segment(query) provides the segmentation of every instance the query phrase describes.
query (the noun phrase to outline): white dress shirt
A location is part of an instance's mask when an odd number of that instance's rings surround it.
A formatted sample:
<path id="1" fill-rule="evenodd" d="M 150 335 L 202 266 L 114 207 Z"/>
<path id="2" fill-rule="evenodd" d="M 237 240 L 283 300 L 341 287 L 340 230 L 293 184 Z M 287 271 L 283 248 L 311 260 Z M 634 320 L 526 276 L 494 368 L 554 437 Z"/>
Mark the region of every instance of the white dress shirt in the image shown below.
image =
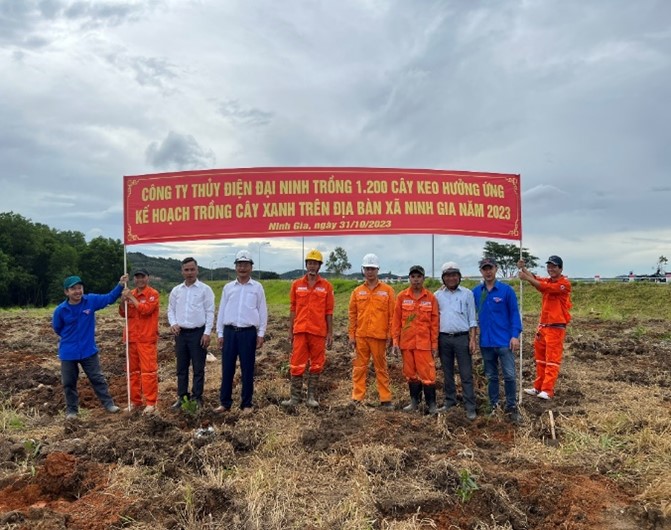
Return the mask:
<path id="1" fill-rule="evenodd" d="M 434 293 L 439 305 L 440 321 L 440 333 L 453 333 L 466 332 L 473 328 L 477 327 L 474 296 L 472 290 L 459 286 L 452 292 L 444 286 Z"/>
<path id="2" fill-rule="evenodd" d="M 188 286 L 183 282 L 172 289 L 169 296 L 168 315 L 168 319 L 170 326 L 177 324 L 182 328 L 189 329 L 205 326 L 204 334 L 210 335 L 214 324 L 215 299 L 213 291 L 208 285 L 197 280 L 192 285 Z"/>
<path id="3" fill-rule="evenodd" d="M 258 337 L 264 337 L 267 326 L 268 313 L 264 289 L 260 283 L 250 278 L 246 283 L 240 283 L 237 279 L 225 285 L 223 289 L 217 320 L 217 329 L 218 337 L 223 338 L 224 326 L 229 325 L 240 327 L 256 327 Z"/>

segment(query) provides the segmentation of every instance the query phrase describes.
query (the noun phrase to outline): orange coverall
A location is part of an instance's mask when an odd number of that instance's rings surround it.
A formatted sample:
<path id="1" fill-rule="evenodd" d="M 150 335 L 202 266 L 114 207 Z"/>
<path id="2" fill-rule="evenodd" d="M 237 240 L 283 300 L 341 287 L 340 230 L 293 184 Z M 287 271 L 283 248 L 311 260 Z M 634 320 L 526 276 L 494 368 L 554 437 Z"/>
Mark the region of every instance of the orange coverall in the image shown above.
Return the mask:
<path id="1" fill-rule="evenodd" d="M 571 318 L 569 311 L 572 306 L 570 295 L 571 291 L 570 281 L 564 276 L 560 276 L 557 281 L 553 281 L 549 278 L 535 278 L 541 283 L 537 289 L 542 295 L 542 301 L 540 321 L 534 343 L 534 355 L 536 363 L 536 378 L 534 382 L 534 387 L 538 392 L 545 391 L 551 398 L 554 394 L 554 388 L 558 376 L 563 353 L 563 348 L 566 328 Z"/>
<path id="2" fill-rule="evenodd" d="M 438 350 L 439 318 L 438 304 L 434 295 L 424 288 L 418 299 L 413 296 L 412 289 L 408 288 L 400 292 L 396 300 L 394 315 L 392 323 L 392 336 L 394 346 L 399 346 L 402 352 L 403 364 L 403 373 L 408 382 L 419 381 L 424 385 L 436 385 L 436 372 L 433 351 Z"/>
<path id="3" fill-rule="evenodd" d="M 290 293 L 290 312 L 294 315 L 293 330 L 293 346 L 290 361 L 290 375 L 295 376 L 303 376 L 309 359 L 310 365 L 309 372 L 318 374 L 323 371 L 325 362 L 326 338 L 328 331 L 326 315 L 333 315 L 334 307 L 334 292 L 331 283 L 319 276 L 314 286 L 310 288 L 306 274 L 303 278 L 293 281 Z"/>
<path id="4" fill-rule="evenodd" d="M 366 283 L 355 288 L 351 295 L 349 305 L 349 326 L 348 333 L 350 340 L 356 340 L 356 356 L 353 362 L 353 383 L 352 400 L 362 401 L 366 392 L 366 379 L 371 356 L 375 370 L 378 393 L 381 402 L 387 402 L 391 401 L 390 383 L 386 357 L 387 342 L 391 337 L 391 328 L 394 311 L 395 294 L 393 288 L 385 283 L 378 281 L 377 285 L 371 290 Z"/>
<path id="5" fill-rule="evenodd" d="M 157 350 L 159 307 L 160 301 L 158 291 L 147 285 L 140 294 L 136 288 L 130 292 L 139 302 L 138 308 L 128 301 L 129 355 L 130 400 L 134 406 L 141 406 L 143 393 L 147 406 L 155 406 L 158 398 L 158 357 Z M 125 316 L 125 303 L 119 305 L 119 315 Z M 126 329 L 124 329 L 124 340 L 126 340 Z"/>

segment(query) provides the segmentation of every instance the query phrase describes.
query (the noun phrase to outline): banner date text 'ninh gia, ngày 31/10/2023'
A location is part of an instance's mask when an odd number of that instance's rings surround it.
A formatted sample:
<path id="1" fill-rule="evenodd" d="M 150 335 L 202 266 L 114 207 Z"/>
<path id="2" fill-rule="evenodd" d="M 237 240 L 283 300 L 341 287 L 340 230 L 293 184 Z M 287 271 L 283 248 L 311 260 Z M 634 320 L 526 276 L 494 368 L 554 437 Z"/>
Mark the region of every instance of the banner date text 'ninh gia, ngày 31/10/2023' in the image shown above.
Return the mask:
<path id="1" fill-rule="evenodd" d="M 519 175 L 509 174 L 416 169 L 338 168 L 288 168 L 254 168 L 186 171 L 124 177 L 124 239 L 126 245 L 190 240 L 293 236 L 399 234 L 447 234 L 521 240 L 521 191 Z"/>

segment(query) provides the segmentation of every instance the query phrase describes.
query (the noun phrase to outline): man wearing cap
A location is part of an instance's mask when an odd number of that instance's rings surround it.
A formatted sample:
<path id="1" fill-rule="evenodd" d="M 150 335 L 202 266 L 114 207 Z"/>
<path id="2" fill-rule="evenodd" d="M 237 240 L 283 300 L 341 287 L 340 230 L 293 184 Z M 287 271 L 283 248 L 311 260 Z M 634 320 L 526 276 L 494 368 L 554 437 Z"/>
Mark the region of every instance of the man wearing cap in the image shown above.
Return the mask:
<path id="1" fill-rule="evenodd" d="M 236 280 L 228 283 L 223 287 L 217 320 L 218 345 L 222 352 L 222 380 L 220 390 L 220 405 L 214 412 L 221 413 L 229 411 L 232 405 L 232 391 L 237 359 L 240 358 L 241 382 L 241 395 L 240 410 L 246 414 L 253 412 L 254 371 L 255 367 L 256 351 L 263 345 L 268 316 L 265 293 L 262 285 L 251 278 L 253 263 L 250 251 L 242 250 L 237 253 L 234 263 L 236 272 Z"/>
<path id="2" fill-rule="evenodd" d="M 381 410 L 393 410 L 386 353 L 391 344 L 391 325 L 394 312 L 395 293 L 391 286 L 378 280 L 379 260 L 375 254 L 368 254 L 363 257 L 361 269 L 365 280 L 363 284 L 355 288 L 351 294 L 349 305 L 349 323 L 348 334 L 350 347 L 355 351 L 352 375 L 353 383 L 352 400 L 359 405 L 365 397 L 367 372 L 372 357 L 375 373 Z"/>
<path id="3" fill-rule="evenodd" d="M 474 297 L 478 316 L 480 349 L 483 360 L 485 374 L 488 380 L 488 393 L 492 415 L 498 410 L 500 396 L 499 381 L 499 363 L 503 374 L 506 403 L 504 411 L 513 423 L 518 423 L 520 419 L 517 403 L 515 357 L 514 352 L 519 351 L 520 343 L 519 338 L 522 328 L 517 299 L 514 289 L 508 285 L 495 279 L 499 267 L 493 258 L 486 257 L 479 262 L 479 268 L 484 281 L 473 289 Z"/>
<path id="4" fill-rule="evenodd" d="M 533 388 L 524 389 L 524 393 L 548 400 L 554 396 L 554 389 L 559 372 L 563 351 L 563 345 L 567 326 L 571 319 L 570 310 L 572 306 L 571 297 L 571 282 L 562 274 L 563 268 L 563 261 L 559 256 L 553 255 L 547 259 L 546 266 L 549 277 L 542 278 L 537 277 L 526 269 L 523 259 L 518 261 L 519 277 L 527 281 L 541 293 L 542 297 L 540 320 L 534 343 L 534 355 L 536 363 L 536 377 Z"/>
<path id="5" fill-rule="evenodd" d="M 196 260 L 192 257 L 188 257 L 181 261 L 181 273 L 185 281 L 172 289 L 169 297 L 168 318 L 171 331 L 175 338 L 177 385 L 178 400 L 171 406 L 175 409 L 180 409 L 185 400 L 192 399 L 201 407 L 204 387 L 206 355 L 214 322 L 215 298 L 211 288 L 198 280 L 198 268 Z M 189 366 L 193 368 L 192 392 L 189 393 Z"/>
<path id="6" fill-rule="evenodd" d="M 438 304 L 433 294 L 424 287 L 425 272 L 423 267 L 414 264 L 409 271 L 410 286 L 397 295 L 392 325 L 393 348 L 396 354 L 400 351 L 403 361 L 403 374 L 407 380 L 411 400 L 410 404 L 402 409 L 406 412 L 413 412 L 418 410 L 423 390 L 430 415 L 436 413 L 436 372 L 434 358 L 437 354 L 439 325 Z"/>
<path id="7" fill-rule="evenodd" d="M 121 410 L 115 404 L 110 394 L 107 382 L 101 370 L 97 345 L 95 341 L 95 312 L 115 302 L 122 293 L 123 285 L 128 281 L 128 275 L 123 275 L 114 289 L 105 295 L 95 294 L 84 294 L 83 282 L 79 276 L 70 276 L 65 279 L 63 284 L 66 300 L 56 307 L 52 319 L 52 327 L 59 336 L 58 356 L 61 362 L 61 373 L 66 403 L 66 419 L 76 419 L 79 411 L 79 398 L 77 388 L 80 365 L 88 378 L 98 399 L 108 412 L 115 413 Z"/>
<path id="8" fill-rule="evenodd" d="M 334 293 L 332 284 L 318 274 L 323 261 L 322 252 L 312 248 L 306 255 L 305 264 L 307 272 L 305 276 L 293 282 L 290 291 L 290 304 L 289 335 L 292 342 L 292 351 L 290 359 L 291 391 L 289 399 L 281 402 L 282 406 L 294 406 L 301 402 L 302 396 L 303 376 L 309 364 L 309 372 L 307 388 L 307 406 L 314 408 L 319 407 L 319 403 L 316 399 L 316 388 L 326 360 L 325 353 L 326 348 L 331 346 L 333 341 L 333 331 Z"/>
<path id="9" fill-rule="evenodd" d="M 119 308 L 119 314 L 127 317 L 128 326 L 124 331 L 124 340 L 128 341 L 130 396 L 131 407 L 136 408 L 142 407 L 144 398 L 145 406 L 143 414 L 155 413 L 158 396 L 158 354 L 157 349 L 160 296 L 158 292 L 149 285 L 149 274 L 147 270 L 142 268 L 134 271 L 133 276 L 135 289 L 131 290 L 126 287 L 122 293 L 122 298 Z"/>
<path id="10" fill-rule="evenodd" d="M 445 262 L 442 267 L 442 277 L 443 286 L 434 293 L 439 304 L 440 322 L 439 349 L 441 364 L 444 376 L 444 405 L 441 410 L 446 411 L 455 406 L 457 402 L 454 366 L 456 361 L 459 371 L 462 389 L 462 395 L 467 418 L 473 421 L 476 417 L 476 402 L 473 381 L 472 356 L 476 349 L 476 336 L 477 322 L 475 312 L 475 305 L 472 291 L 460 286 L 462 277 L 459 266 L 454 262 Z"/>

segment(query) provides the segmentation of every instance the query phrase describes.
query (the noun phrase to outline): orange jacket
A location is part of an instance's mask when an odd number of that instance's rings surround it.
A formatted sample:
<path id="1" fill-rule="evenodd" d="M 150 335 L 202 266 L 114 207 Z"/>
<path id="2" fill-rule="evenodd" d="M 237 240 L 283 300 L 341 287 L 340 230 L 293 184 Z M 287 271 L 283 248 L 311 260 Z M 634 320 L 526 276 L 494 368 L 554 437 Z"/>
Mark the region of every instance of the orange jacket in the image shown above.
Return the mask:
<path id="1" fill-rule="evenodd" d="M 357 337 L 366 337 L 380 339 L 387 339 L 391 337 L 391 328 L 394 311 L 395 294 L 393 288 L 385 283 L 379 282 L 374 288 L 370 289 L 366 283 L 354 289 L 351 295 L 349 305 L 349 323 L 348 334 L 350 339 Z"/>
<path id="2" fill-rule="evenodd" d="M 553 282 L 550 277 L 544 278 L 535 278 L 541 283 L 537 290 L 542 293 L 542 302 L 540 320 L 540 324 L 569 324 L 571 317 L 569 311 L 572 307 L 571 296 L 571 282 L 563 275 Z"/>
<path id="3" fill-rule="evenodd" d="M 304 277 L 293 282 L 290 293 L 290 312 L 295 315 L 293 326 L 293 333 L 308 333 L 326 338 L 328 330 L 326 319 L 326 315 L 333 315 L 334 307 L 334 292 L 331 283 L 319 276 L 313 288 L 309 287 L 306 274 Z"/>
<path id="4" fill-rule="evenodd" d="M 140 294 L 137 289 L 133 289 L 131 293 L 139 302 L 138 308 L 132 303 L 128 301 L 128 327 L 130 331 L 129 342 L 144 342 L 142 343 L 155 342 L 158 340 L 158 325 L 160 300 L 158 291 L 148 285 Z M 125 317 L 125 303 L 122 302 L 119 306 L 119 314 Z M 124 328 L 124 340 L 126 340 L 126 331 Z"/>
<path id="5" fill-rule="evenodd" d="M 393 344 L 403 349 L 438 350 L 439 320 L 438 304 L 434 295 L 424 288 L 418 299 L 413 296 L 411 288 L 407 288 L 399 293 L 396 302 L 392 325 L 392 332 Z"/>

